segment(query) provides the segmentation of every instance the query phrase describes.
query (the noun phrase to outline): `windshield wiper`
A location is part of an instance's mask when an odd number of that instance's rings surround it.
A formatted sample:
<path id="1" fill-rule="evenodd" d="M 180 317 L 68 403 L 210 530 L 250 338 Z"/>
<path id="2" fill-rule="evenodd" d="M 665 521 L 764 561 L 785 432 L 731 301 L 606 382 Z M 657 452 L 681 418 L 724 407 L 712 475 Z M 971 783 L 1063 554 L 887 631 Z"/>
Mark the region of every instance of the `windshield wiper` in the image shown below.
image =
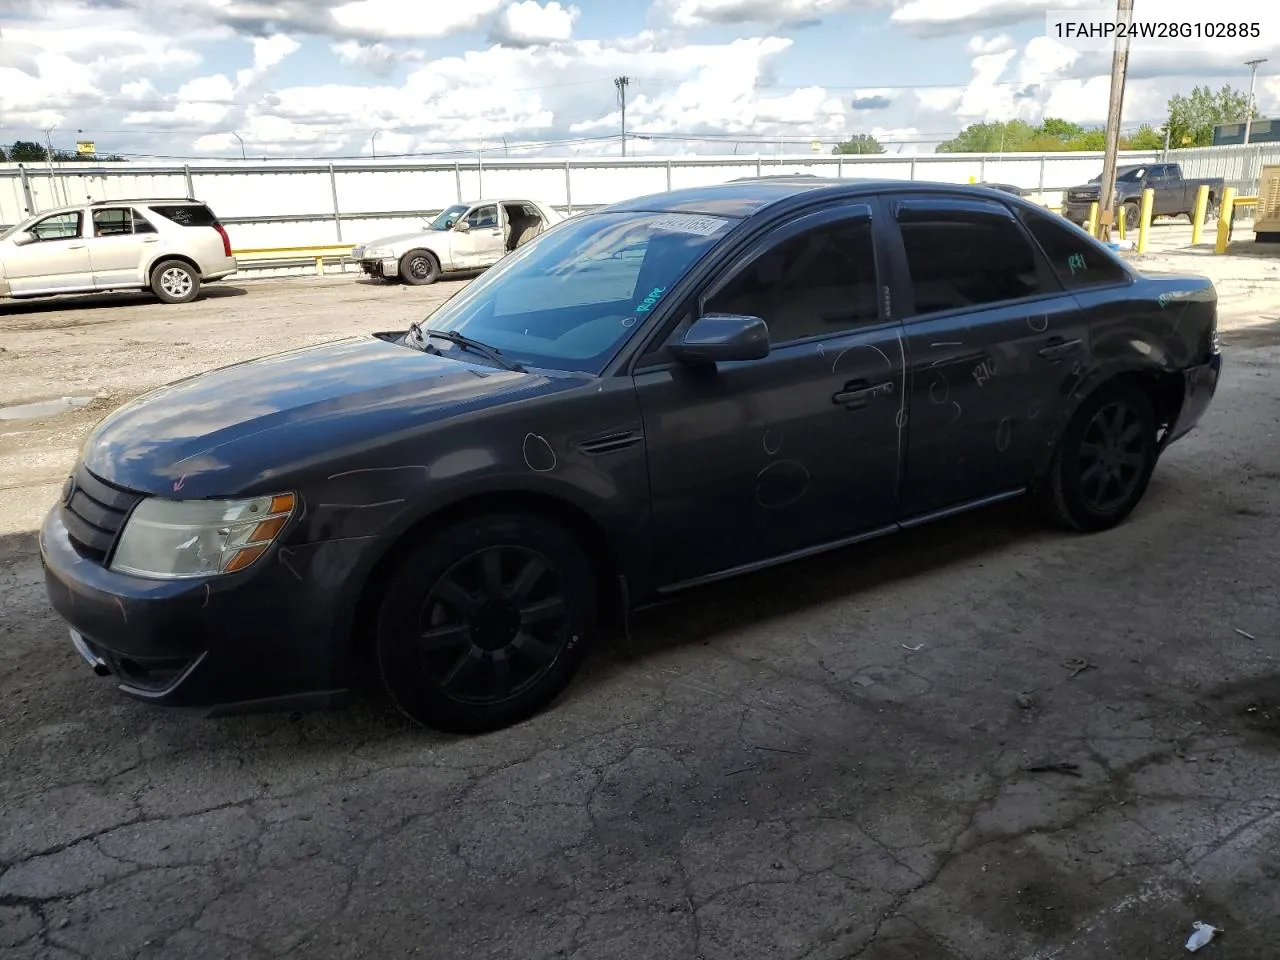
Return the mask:
<path id="1" fill-rule="evenodd" d="M 463 348 L 477 353 L 508 370 L 516 372 L 525 372 L 525 368 L 517 362 L 503 356 L 499 350 L 454 331 L 447 331 L 429 328 L 424 329 L 416 322 L 410 325 L 410 333 L 424 345 L 424 350 L 431 352 L 423 336 L 445 340 Z"/>

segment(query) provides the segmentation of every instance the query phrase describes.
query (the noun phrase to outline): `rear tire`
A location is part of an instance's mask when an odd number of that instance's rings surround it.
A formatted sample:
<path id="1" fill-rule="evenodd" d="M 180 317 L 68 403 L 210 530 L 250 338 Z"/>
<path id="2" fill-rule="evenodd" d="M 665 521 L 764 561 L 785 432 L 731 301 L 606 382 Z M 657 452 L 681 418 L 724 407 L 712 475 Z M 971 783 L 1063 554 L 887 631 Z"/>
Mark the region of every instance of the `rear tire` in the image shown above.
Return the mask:
<path id="1" fill-rule="evenodd" d="M 1133 512 L 1145 493 L 1158 458 L 1157 423 L 1148 394 L 1130 383 L 1119 382 L 1101 387 L 1086 399 L 1063 433 L 1038 499 L 1046 518 L 1055 525 L 1083 532 L 1099 532 L 1120 524 Z"/>
<path id="2" fill-rule="evenodd" d="M 434 283 L 440 275 L 440 265 L 434 254 L 426 250 L 416 249 L 408 252 L 401 258 L 399 271 L 401 279 L 407 284 L 416 285 L 424 285 Z"/>
<path id="3" fill-rule="evenodd" d="M 411 551 L 388 582 L 376 623 L 376 653 L 382 680 L 393 702 L 410 718 L 428 728 L 450 733 L 478 733 L 503 728 L 529 718 L 547 707 L 571 682 L 597 629 L 596 586 L 589 559 L 573 537 L 556 524 L 528 514 L 493 514 L 465 520 L 436 534 Z"/>
<path id="4" fill-rule="evenodd" d="M 1141 213 L 1139 205 L 1134 203 L 1127 203 L 1123 205 L 1126 224 L 1126 231 L 1133 229 L 1139 229 L 1140 225 Z"/>
<path id="5" fill-rule="evenodd" d="M 199 273 L 187 262 L 176 260 L 162 261 L 152 271 L 151 288 L 155 296 L 163 302 L 169 304 L 187 303 L 195 299 L 199 292 L 201 283 Z"/>

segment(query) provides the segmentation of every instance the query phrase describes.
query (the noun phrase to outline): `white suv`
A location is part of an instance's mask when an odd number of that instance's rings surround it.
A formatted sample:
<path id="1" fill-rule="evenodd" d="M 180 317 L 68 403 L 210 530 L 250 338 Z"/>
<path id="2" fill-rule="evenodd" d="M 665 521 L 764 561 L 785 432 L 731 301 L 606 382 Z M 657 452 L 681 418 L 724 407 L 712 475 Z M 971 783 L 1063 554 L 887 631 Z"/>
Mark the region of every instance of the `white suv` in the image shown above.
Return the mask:
<path id="1" fill-rule="evenodd" d="M 165 303 L 184 303 L 195 299 L 202 283 L 224 278 L 238 269 L 226 231 L 206 204 L 189 199 L 106 201 L 43 212 L 0 233 L 0 297 L 17 298 L 98 291 L 149 289 Z"/>

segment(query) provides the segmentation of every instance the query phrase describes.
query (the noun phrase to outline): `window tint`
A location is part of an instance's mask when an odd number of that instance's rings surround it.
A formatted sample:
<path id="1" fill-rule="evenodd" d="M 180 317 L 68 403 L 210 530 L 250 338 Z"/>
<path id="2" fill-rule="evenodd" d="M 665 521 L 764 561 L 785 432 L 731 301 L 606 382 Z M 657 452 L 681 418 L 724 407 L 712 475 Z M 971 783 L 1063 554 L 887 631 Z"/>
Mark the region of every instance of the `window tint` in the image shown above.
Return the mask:
<path id="1" fill-rule="evenodd" d="M 133 232 L 136 234 L 149 234 L 158 232 L 156 228 L 140 211 L 136 209 L 132 211 L 133 217 Z"/>
<path id="2" fill-rule="evenodd" d="M 945 216 L 931 221 L 926 214 L 916 214 L 911 221 L 900 224 L 917 315 L 981 306 L 1036 295 L 1041 291 L 1033 249 L 1012 219 L 948 211 Z"/>
<path id="3" fill-rule="evenodd" d="M 476 209 L 466 218 L 472 229 L 492 228 L 498 226 L 498 215 L 496 205 L 487 205 Z"/>
<path id="4" fill-rule="evenodd" d="M 180 205 L 156 205 L 150 206 L 150 210 L 171 221 L 180 225 L 194 227 L 213 226 L 217 221 L 212 211 L 206 206 L 202 204 L 184 204 Z"/>
<path id="5" fill-rule="evenodd" d="M 761 317 L 768 325 L 772 343 L 782 343 L 843 331 L 879 320 L 879 302 L 871 223 L 850 221 L 822 227 L 786 240 L 762 253 L 707 302 L 703 312 L 727 313 Z"/>
<path id="6" fill-rule="evenodd" d="M 66 239 L 79 237 L 81 232 L 81 222 L 82 214 L 78 211 L 54 215 L 43 219 L 32 225 L 29 232 L 41 241 Z"/>
<path id="7" fill-rule="evenodd" d="M 1129 276 L 1123 267 L 1084 238 L 1078 236 L 1064 224 L 1049 216 L 1023 210 L 1020 215 L 1049 261 L 1055 273 L 1067 289 L 1074 290 L 1097 286 L 1128 282 Z"/>

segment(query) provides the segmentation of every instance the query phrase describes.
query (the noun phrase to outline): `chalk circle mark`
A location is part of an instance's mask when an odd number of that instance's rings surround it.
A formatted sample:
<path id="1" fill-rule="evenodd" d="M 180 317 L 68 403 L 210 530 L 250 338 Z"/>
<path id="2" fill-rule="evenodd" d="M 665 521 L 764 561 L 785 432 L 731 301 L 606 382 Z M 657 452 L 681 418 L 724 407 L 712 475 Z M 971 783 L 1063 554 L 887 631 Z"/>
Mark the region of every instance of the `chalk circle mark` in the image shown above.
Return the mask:
<path id="1" fill-rule="evenodd" d="M 771 464 L 760 471 L 757 475 L 755 493 L 757 504 L 766 509 L 780 509 L 795 503 L 803 497 L 808 490 L 810 479 L 810 472 L 802 463 L 794 460 L 782 460 Z"/>
<path id="2" fill-rule="evenodd" d="M 999 452 L 1005 452 L 1009 447 L 1011 440 L 1012 425 L 1009 417 L 1003 417 L 999 423 L 996 438 L 996 445 Z"/>
<path id="3" fill-rule="evenodd" d="M 543 436 L 533 433 L 529 433 L 524 436 L 523 447 L 523 455 L 527 466 L 535 472 L 548 472 L 555 469 L 558 461 L 555 453 L 549 443 Z"/>
<path id="4" fill-rule="evenodd" d="M 936 405 L 942 405 L 946 404 L 949 398 L 949 382 L 945 375 L 938 372 L 929 387 L 929 398 L 932 403 Z"/>

